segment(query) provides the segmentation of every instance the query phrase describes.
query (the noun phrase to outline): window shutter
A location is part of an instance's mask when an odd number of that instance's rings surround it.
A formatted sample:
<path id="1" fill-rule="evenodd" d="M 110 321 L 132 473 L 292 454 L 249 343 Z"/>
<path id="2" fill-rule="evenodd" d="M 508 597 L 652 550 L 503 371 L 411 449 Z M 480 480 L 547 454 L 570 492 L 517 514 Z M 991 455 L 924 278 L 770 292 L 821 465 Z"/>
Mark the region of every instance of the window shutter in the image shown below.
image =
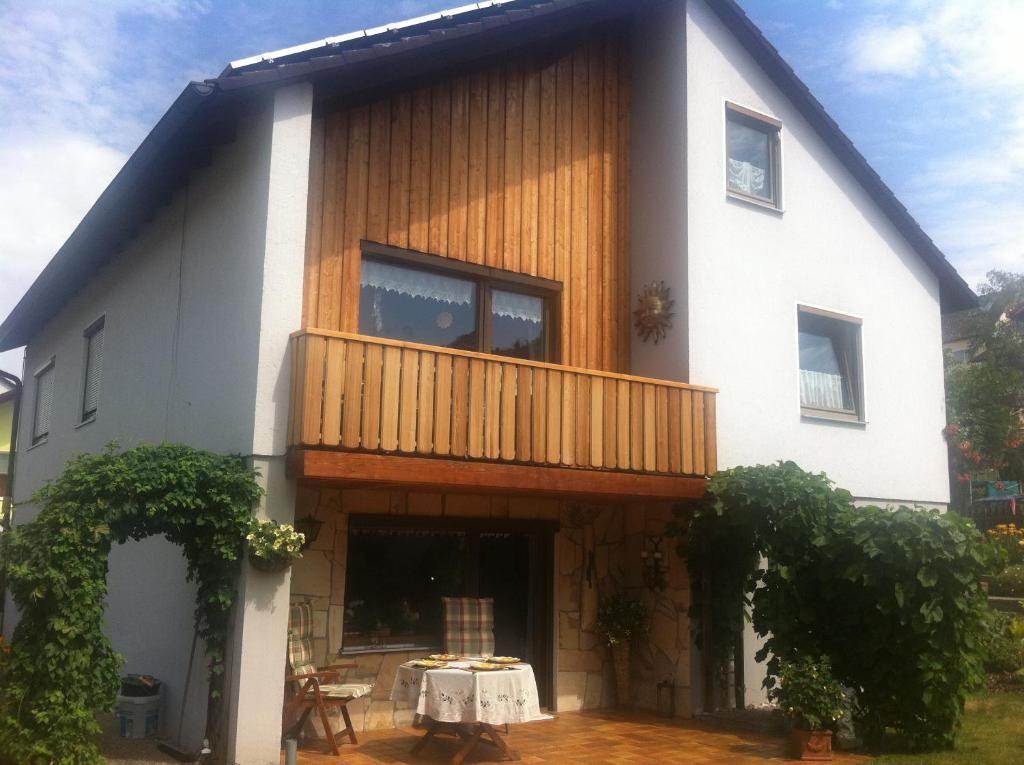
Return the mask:
<path id="1" fill-rule="evenodd" d="M 83 399 L 82 419 L 84 420 L 95 414 L 98 408 L 100 382 L 102 377 L 104 334 L 104 327 L 101 325 L 87 337 L 87 353 Z"/>
<path id="2" fill-rule="evenodd" d="M 52 412 L 54 391 L 54 367 L 51 366 L 36 376 L 36 397 L 33 428 L 33 442 L 37 442 L 48 435 L 50 428 Z"/>

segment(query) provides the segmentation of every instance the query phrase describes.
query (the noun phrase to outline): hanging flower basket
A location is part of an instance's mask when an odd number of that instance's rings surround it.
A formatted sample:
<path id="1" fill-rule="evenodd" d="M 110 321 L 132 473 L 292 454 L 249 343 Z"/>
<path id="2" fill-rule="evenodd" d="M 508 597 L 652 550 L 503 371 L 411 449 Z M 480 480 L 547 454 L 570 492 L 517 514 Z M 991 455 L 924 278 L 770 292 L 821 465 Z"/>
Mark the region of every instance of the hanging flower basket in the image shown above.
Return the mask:
<path id="1" fill-rule="evenodd" d="M 282 573 L 302 554 L 302 546 L 305 540 L 304 534 L 298 532 L 289 524 L 280 524 L 274 521 L 252 519 L 250 530 L 246 537 L 248 544 L 248 555 L 251 565 L 258 570 L 270 573 Z"/>
<path id="2" fill-rule="evenodd" d="M 248 557 L 251 565 L 257 570 L 268 573 L 281 573 L 287 570 L 292 564 L 294 559 L 289 557 L 280 557 L 276 556 L 269 558 L 260 555 L 250 549 L 248 553 Z"/>

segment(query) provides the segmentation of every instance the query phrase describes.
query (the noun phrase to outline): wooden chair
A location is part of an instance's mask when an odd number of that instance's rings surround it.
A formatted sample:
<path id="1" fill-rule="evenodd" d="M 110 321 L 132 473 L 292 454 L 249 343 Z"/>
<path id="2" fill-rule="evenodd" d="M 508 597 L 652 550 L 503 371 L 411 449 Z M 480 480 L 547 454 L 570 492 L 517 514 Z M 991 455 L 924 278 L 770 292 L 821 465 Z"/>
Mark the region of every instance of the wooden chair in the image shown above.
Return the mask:
<path id="1" fill-rule="evenodd" d="M 495 649 L 494 628 L 494 598 L 468 598 L 442 597 L 444 629 L 444 649 L 445 653 L 467 656 L 493 655 Z"/>
<path id="2" fill-rule="evenodd" d="M 337 738 L 346 734 L 353 745 L 358 743 L 347 706 L 350 701 L 366 696 L 372 692 L 373 684 L 343 683 L 339 670 L 355 668 L 356 664 L 339 664 L 318 669 L 312 662 L 312 610 L 310 602 L 291 605 L 289 620 L 287 686 L 293 690 L 285 705 L 283 738 L 294 737 L 301 732 L 313 711 L 317 712 L 323 727 L 328 746 L 334 755 L 340 755 Z M 336 735 L 333 731 L 330 718 L 330 709 L 339 709 L 346 727 Z"/>

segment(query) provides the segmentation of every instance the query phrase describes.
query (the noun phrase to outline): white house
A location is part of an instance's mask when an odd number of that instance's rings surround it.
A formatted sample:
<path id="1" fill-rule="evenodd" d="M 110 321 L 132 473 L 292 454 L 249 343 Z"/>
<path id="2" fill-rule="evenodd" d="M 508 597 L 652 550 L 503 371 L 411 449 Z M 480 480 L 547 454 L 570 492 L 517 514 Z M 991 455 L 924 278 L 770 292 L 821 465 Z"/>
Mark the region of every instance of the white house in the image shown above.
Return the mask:
<path id="1" fill-rule="evenodd" d="M 14 500 L 22 503 L 75 453 L 166 440 L 250 456 L 268 490 L 256 513 L 281 520 L 314 517 L 324 524 L 317 540 L 290 573 L 272 576 L 243 567 L 229 671 L 230 760 L 245 765 L 277 763 L 289 599 L 313 602 L 319 662 L 344 654 L 378 685 L 373 697 L 352 704 L 357 728 L 404 724 L 410 715 L 387 700 L 396 661 L 438 644 L 435 592 L 390 592 L 371 550 L 384 532 L 410 540 L 408 555 L 425 555 L 433 535 L 455 536 L 473 578 L 468 593 L 497 597 L 497 636 L 533 662 L 544 702 L 560 711 L 611 704 L 610 662 L 589 629 L 599 595 L 626 588 L 655 608 L 651 644 L 634 659 L 636 703 L 653 707 L 655 682 L 673 677 L 679 715 L 701 707 L 701 682 L 690 639 L 685 561 L 670 560 L 664 586 L 650 585 L 640 555 L 659 539 L 673 504 L 700 496 L 707 476 L 719 468 L 787 459 L 827 474 L 863 501 L 942 506 L 948 503 L 940 315 L 974 304 L 968 287 L 734 0 L 551 0 L 484 3 L 236 61 L 217 78 L 187 86 L 0 328 L 0 350 L 26 346 Z M 188 662 L 193 594 L 179 549 L 156 538 L 122 546 L 111 555 L 107 630 L 131 671 L 155 674 L 167 684 L 164 722 L 178 719 Z M 631 326 L 639 292 L 663 281 L 676 305 L 665 339 L 645 342 Z M 424 615 L 414 631 L 389 624 L 383 646 L 354 608 L 393 612 L 397 598 Z M 201 740 L 205 708 L 204 669 L 197 661 L 186 714 L 186 746 Z M 745 662 L 747 703 L 759 699 L 760 668 Z M 506 540 L 484 555 L 478 545 L 493 532 Z M 523 611 L 500 616 L 507 602 L 526 603 Z"/>

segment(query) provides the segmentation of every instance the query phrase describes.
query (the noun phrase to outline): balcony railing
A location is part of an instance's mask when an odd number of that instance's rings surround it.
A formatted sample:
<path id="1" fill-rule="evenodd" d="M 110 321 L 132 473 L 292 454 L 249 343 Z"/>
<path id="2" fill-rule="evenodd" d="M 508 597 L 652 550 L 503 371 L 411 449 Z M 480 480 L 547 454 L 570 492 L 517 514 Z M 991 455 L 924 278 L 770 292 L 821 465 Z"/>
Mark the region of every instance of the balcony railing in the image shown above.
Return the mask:
<path id="1" fill-rule="evenodd" d="M 289 445 L 523 464 L 685 476 L 707 476 L 716 470 L 715 390 L 687 384 L 508 358 L 340 332 L 305 330 L 292 335 L 293 359 Z"/>

